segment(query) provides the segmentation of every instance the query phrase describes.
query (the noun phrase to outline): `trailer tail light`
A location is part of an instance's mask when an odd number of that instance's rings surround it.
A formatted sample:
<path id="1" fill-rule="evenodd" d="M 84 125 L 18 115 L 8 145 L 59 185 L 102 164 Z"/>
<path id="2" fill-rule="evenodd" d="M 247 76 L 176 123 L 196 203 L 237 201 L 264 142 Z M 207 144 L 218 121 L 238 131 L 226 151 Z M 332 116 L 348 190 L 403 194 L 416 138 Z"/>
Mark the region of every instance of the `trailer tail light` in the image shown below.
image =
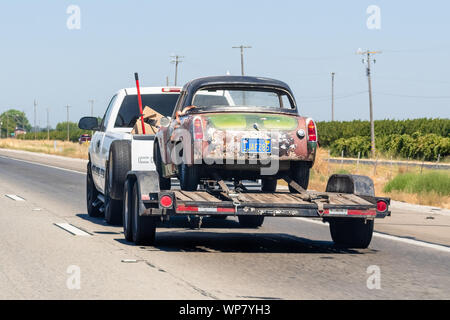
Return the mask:
<path id="1" fill-rule="evenodd" d="M 181 92 L 181 89 L 177 88 L 162 88 L 162 92 L 167 93 L 177 93 Z"/>
<path id="2" fill-rule="evenodd" d="M 317 135 L 316 126 L 313 120 L 311 119 L 307 119 L 307 123 L 308 139 L 309 142 L 317 142 Z"/>
<path id="3" fill-rule="evenodd" d="M 194 140 L 202 140 L 203 138 L 203 133 L 202 122 L 200 118 L 196 118 L 195 117 L 193 126 L 194 136 Z"/>
<path id="4" fill-rule="evenodd" d="M 382 200 L 378 200 L 380 201 L 377 201 L 377 211 L 380 212 L 384 212 L 386 211 L 388 207 L 386 202 Z"/>
<path id="5" fill-rule="evenodd" d="M 173 200 L 171 196 L 167 195 L 163 195 L 160 199 L 159 201 L 161 206 L 164 208 L 171 208 L 173 204 Z"/>

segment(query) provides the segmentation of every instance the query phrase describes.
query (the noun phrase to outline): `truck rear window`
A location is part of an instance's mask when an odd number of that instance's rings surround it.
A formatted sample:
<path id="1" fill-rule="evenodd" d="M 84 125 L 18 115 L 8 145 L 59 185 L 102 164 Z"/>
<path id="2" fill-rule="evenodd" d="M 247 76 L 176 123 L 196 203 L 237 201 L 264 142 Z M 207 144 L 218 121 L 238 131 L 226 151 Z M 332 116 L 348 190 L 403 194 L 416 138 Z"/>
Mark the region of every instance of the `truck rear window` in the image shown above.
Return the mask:
<path id="1" fill-rule="evenodd" d="M 120 108 L 115 124 L 115 128 L 132 128 L 140 115 L 138 102 L 137 95 L 127 95 L 124 99 Z M 179 94 L 142 94 L 142 99 L 143 109 L 146 105 L 164 116 L 171 116 L 175 107 Z"/>

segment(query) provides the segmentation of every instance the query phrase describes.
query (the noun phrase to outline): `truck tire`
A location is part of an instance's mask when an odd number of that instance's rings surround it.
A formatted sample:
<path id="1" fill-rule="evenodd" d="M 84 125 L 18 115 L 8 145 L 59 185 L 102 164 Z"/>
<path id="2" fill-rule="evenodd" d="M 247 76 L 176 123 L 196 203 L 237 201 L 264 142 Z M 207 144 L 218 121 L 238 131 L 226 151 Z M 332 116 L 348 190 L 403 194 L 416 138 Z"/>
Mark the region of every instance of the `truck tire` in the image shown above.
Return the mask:
<path id="1" fill-rule="evenodd" d="M 183 163 L 178 166 L 180 185 L 181 190 L 186 191 L 196 191 L 198 187 L 199 181 L 198 167 L 195 165 L 188 166 L 187 164 Z"/>
<path id="2" fill-rule="evenodd" d="M 131 142 L 126 140 L 117 140 L 112 142 L 110 149 L 109 158 L 107 167 L 107 171 L 109 174 L 110 181 L 109 190 L 109 195 L 112 199 L 117 200 L 122 200 L 123 194 L 123 188 L 124 184 L 127 174 L 131 169 Z"/>
<path id="3" fill-rule="evenodd" d="M 374 220 L 369 220 L 353 218 L 337 218 L 333 219 L 329 219 L 329 223 L 331 236 L 335 244 L 339 246 L 350 248 L 357 248 L 364 249 L 368 247 L 371 241 L 373 232 L 374 224 Z"/>
<path id="4" fill-rule="evenodd" d="M 127 179 L 125 182 L 124 188 L 123 205 L 123 228 L 124 236 L 127 241 L 131 242 L 133 241 L 132 232 L 132 200 L 131 198 L 132 194 L 132 190 L 134 183 L 134 181 Z"/>
<path id="5" fill-rule="evenodd" d="M 159 144 L 156 140 L 155 142 L 154 151 L 154 159 L 156 168 L 159 178 L 159 184 L 160 190 L 170 190 L 171 188 L 171 179 L 169 178 L 164 178 L 162 172 L 162 168 L 163 164 L 161 155 L 160 150 Z"/>
<path id="6" fill-rule="evenodd" d="M 307 165 L 301 162 L 291 162 L 291 164 L 290 177 L 303 188 L 306 190 L 308 187 L 309 183 L 310 171 L 310 167 Z M 289 187 L 289 191 L 292 193 L 298 193 L 295 189 L 290 186 Z"/>
<path id="7" fill-rule="evenodd" d="M 104 214 L 100 211 L 100 207 L 99 205 L 95 206 L 94 205 L 97 199 L 99 193 L 95 186 L 92 176 L 91 165 L 90 161 L 87 165 L 86 191 L 86 195 L 87 207 L 88 216 L 93 217 L 100 217 Z"/>
<path id="8" fill-rule="evenodd" d="M 238 219 L 241 226 L 245 228 L 257 228 L 262 226 L 264 221 L 264 216 L 238 216 Z"/>
<path id="9" fill-rule="evenodd" d="M 152 245 L 155 243 L 156 227 L 156 218 L 149 216 L 139 216 L 139 193 L 137 187 L 137 183 L 135 183 L 132 190 L 132 219 L 132 234 L 133 242 L 137 245 Z"/>
<path id="10" fill-rule="evenodd" d="M 106 175 L 105 180 L 105 192 L 104 196 L 105 204 L 104 202 L 105 214 L 105 220 L 108 224 L 115 225 L 120 225 L 123 219 L 122 216 L 123 205 L 123 201 L 114 199 L 111 196 L 111 192 L 110 188 L 111 187 L 111 182 L 110 175 L 111 171 L 109 168 L 109 162 L 107 168 L 105 175 Z M 123 185 L 122 188 L 123 191 Z"/>
<path id="11" fill-rule="evenodd" d="M 264 178 L 266 179 L 262 179 L 262 183 L 261 190 L 264 192 L 275 192 L 277 187 L 277 179 Z"/>

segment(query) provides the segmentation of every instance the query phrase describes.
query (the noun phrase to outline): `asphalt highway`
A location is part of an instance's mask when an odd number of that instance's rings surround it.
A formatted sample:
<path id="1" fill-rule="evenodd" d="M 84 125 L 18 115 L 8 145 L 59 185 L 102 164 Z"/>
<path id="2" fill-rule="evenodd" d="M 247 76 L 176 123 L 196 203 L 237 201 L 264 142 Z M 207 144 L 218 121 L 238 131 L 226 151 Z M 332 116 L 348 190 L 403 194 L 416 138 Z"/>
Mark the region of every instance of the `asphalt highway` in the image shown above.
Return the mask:
<path id="1" fill-rule="evenodd" d="M 139 247 L 125 241 L 120 227 L 108 226 L 102 219 L 87 217 L 85 202 L 85 173 L 32 163 L 0 156 L 0 299 L 265 299 L 450 299 L 450 250 L 418 245 L 375 235 L 369 248 L 362 250 L 343 250 L 332 245 L 328 225 L 294 218 L 267 218 L 262 228 L 256 230 L 240 228 L 236 218 L 229 218 L 224 221 L 205 219 L 201 230 L 191 230 L 185 219 L 179 217 L 157 231 L 157 244 L 153 247 Z M 74 226 L 82 235 L 74 235 L 62 227 L 64 223 Z"/>

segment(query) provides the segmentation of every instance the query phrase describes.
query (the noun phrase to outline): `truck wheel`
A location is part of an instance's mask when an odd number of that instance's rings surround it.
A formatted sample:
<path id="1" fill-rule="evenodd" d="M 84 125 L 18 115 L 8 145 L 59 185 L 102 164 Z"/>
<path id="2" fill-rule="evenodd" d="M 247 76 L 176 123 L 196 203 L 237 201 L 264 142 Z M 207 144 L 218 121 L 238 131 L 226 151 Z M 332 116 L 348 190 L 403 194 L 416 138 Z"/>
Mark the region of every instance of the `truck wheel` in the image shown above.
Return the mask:
<path id="1" fill-rule="evenodd" d="M 238 216 L 238 219 L 241 226 L 245 228 L 256 228 L 261 227 L 264 221 L 264 216 Z"/>
<path id="2" fill-rule="evenodd" d="M 122 200 L 123 194 L 123 186 L 128 172 L 131 168 L 131 145 L 130 141 L 122 140 L 118 140 L 112 142 L 110 149 L 109 159 L 107 167 L 107 171 L 109 175 L 109 196 L 113 199 L 118 200 Z"/>
<path id="3" fill-rule="evenodd" d="M 104 198 L 105 200 L 104 206 L 105 208 L 105 219 L 108 224 L 115 225 L 119 225 L 122 223 L 123 217 L 122 219 L 123 201 L 121 200 L 116 200 L 111 197 L 111 189 L 110 191 L 111 183 L 110 174 L 111 170 L 109 170 L 109 163 L 106 171 L 105 192 Z M 123 190 L 123 185 L 122 188 Z"/>
<path id="4" fill-rule="evenodd" d="M 164 178 L 162 172 L 162 165 L 163 167 L 162 159 L 158 142 L 156 140 L 155 142 L 155 146 L 154 151 L 155 149 L 154 155 L 154 159 L 156 168 L 159 178 L 159 184 L 160 190 L 170 190 L 171 188 L 171 179 L 169 178 Z"/>
<path id="5" fill-rule="evenodd" d="M 90 161 L 87 166 L 86 192 L 87 208 L 88 215 L 91 217 L 99 217 L 103 215 L 101 211 L 99 206 L 94 206 L 94 204 L 97 199 L 99 193 L 96 188 L 92 177 L 91 165 Z"/>
<path id="6" fill-rule="evenodd" d="M 371 241 L 373 232 L 374 224 L 374 220 L 368 220 L 353 218 L 338 218 L 329 220 L 330 230 L 331 236 L 335 244 L 341 246 L 349 248 L 359 248 L 364 249 L 368 247 Z"/>
<path id="7" fill-rule="evenodd" d="M 125 239 L 130 242 L 134 241 L 133 240 L 132 233 L 132 198 L 131 200 L 132 193 L 132 189 L 134 184 L 132 180 L 126 180 L 124 187 L 123 206 L 123 227 Z"/>
<path id="8" fill-rule="evenodd" d="M 181 164 L 180 164 L 178 168 L 179 174 L 180 186 L 181 190 L 188 191 L 196 191 L 198 187 L 199 181 L 199 177 L 197 167 L 198 166 L 194 165 L 189 166 L 183 163 Z"/>
<path id="9" fill-rule="evenodd" d="M 149 216 L 139 216 L 139 195 L 136 182 L 133 187 L 132 198 L 132 238 L 136 245 L 152 245 L 155 243 L 156 225 L 156 218 Z"/>
<path id="10" fill-rule="evenodd" d="M 303 188 L 306 190 L 308 188 L 310 172 L 310 167 L 300 162 L 291 162 L 291 164 L 290 177 Z M 298 193 L 295 189 L 290 186 L 289 187 L 289 191 L 292 193 Z"/>
<path id="11" fill-rule="evenodd" d="M 275 192 L 277 187 L 277 179 L 273 179 L 267 178 L 266 179 L 262 179 L 262 185 L 261 190 L 265 192 Z"/>

